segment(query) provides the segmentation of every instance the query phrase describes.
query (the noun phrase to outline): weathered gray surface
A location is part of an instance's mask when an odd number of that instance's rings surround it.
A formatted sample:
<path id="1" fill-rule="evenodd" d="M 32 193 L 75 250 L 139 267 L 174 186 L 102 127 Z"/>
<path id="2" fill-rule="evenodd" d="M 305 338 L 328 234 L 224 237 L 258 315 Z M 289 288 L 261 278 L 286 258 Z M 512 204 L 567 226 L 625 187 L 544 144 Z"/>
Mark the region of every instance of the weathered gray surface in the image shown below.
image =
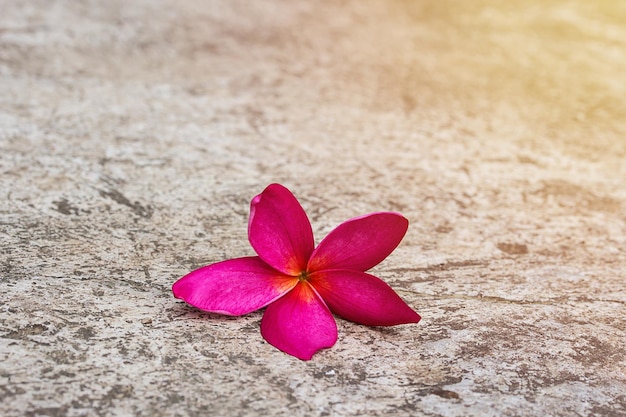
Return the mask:
<path id="1" fill-rule="evenodd" d="M 4 416 L 159 416 L 352 415 L 507 416 L 626 415 L 626 186 L 626 5 L 616 1 L 415 1 L 341 2 L 65 1 L 0 1 L 0 266 L 0 414 Z M 236 319 L 202 314 L 171 297 L 170 286 L 179 276 L 206 263 L 252 254 L 245 235 L 249 199 L 272 181 L 290 186 L 310 214 L 318 239 L 346 218 L 377 210 L 399 210 L 411 220 L 411 230 L 397 251 L 375 270 L 424 316 L 421 324 L 387 329 L 368 328 L 339 320 L 339 342 L 304 363 L 265 344 L 259 333 L 260 312 Z"/>

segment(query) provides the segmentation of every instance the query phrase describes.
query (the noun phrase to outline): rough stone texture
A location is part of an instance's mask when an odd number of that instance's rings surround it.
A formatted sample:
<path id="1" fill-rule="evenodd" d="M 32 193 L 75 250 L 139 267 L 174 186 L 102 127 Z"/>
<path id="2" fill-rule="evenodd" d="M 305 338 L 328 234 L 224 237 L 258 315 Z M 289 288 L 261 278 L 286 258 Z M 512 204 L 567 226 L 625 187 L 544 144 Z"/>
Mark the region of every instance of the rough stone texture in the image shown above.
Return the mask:
<path id="1" fill-rule="evenodd" d="M 626 25 L 626 3 L 608 0 L 357 1 L 47 1 L 0 0 L 0 305 L 0 414 L 4 416 L 349 416 L 549 416 L 626 416 Z M 293 190 L 309 213 L 318 239 L 346 218 L 377 210 L 399 210 L 412 221 L 407 237 L 393 255 L 373 270 L 424 316 L 421 324 L 388 328 L 370 328 L 339 320 L 338 344 L 303 363 L 265 344 L 258 330 L 262 311 L 235 319 L 201 313 L 171 297 L 170 286 L 178 277 L 203 264 L 253 253 L 245 236 L 249 200 L 271 182 L 281 182 Z"/>

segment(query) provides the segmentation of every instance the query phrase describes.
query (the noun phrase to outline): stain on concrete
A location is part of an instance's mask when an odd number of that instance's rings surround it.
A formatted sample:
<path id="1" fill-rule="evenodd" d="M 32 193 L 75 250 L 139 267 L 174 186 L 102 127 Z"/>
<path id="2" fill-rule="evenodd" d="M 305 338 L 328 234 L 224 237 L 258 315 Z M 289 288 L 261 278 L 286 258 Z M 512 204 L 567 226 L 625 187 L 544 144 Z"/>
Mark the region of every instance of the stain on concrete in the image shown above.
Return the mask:
<path id="1" fill-rule="evenodd" d="M 133 203 L 126 197 L 122 193 L 117 190 L 111 189 L 113 190 L 99 190 L 101 196 L 106 197 L 114 201 L 119 204 L 130 208 L 137 215 L 141 217 L 148 218 L 152 217 L 153 211 L 152 206 L 148 205 L 144 206 L 140 202 L 136 201 Z"/>
<path id="2" fill-rule="evenodd" d="M 501 242 L 496 245 L 498 249 L 508 254 L 515 255 L 523 255 L 528 253 L 528 248 L 526 244 L 509 242 Z"/>

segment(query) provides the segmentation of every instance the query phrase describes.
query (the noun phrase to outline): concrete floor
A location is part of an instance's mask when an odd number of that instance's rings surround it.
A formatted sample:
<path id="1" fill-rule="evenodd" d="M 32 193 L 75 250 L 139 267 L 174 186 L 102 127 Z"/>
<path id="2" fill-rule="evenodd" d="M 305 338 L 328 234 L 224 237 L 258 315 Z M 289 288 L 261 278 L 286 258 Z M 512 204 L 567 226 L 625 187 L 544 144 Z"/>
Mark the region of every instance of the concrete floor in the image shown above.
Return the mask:
<path id="1" fill-rule="evenodd" d="M 614 1 L 337 1 L 36 1 L 0 0 L 0 416 L 626 416 L 626 3 Z M 373 211 L 397 210 L 412 222 L 403 244 L 374 270 L 424 317 L 420 324 L 372 329 L 338 319 L 338 344 L 304 363 L 265 344 L 258 329 L 262 311 L 235 319 L 201 313 L 172 298 L 170 287 L 178 277 L 206 263 L 252 254 L 246 233 L 249 200 L 272 181 L 290 186 L 309 214 L 318 240 L 344 219 Z"/>

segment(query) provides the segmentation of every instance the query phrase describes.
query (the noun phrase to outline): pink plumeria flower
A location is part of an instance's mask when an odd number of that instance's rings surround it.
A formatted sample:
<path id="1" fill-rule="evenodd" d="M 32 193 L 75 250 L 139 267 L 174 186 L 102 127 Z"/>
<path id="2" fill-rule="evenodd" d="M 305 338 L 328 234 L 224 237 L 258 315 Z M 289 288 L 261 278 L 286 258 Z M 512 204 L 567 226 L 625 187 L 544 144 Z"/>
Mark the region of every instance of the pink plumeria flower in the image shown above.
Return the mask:
<path id="1" fill-rule="evenodd" d="M 252 200 L 248 228 L 249 240 L 258 256 L 232 259 L 202 267 L 179 279 L 173 286 L 174 296 L 197 308 L 210 312 L 236 316 L 243 315 L 267 306 L 261 322 L 261 332 L 264 339 L 277 348 L 302 360 L 309 360 L 319 349 L 332 347 L 337 339 L 337 327 L 332 313 L 350 321 L 370 326 L 388 326 L 418 322 L 421 318 L 382 280 L 364 272 L 380 263 L 398 246 L 408 229 L 408 220 L 398 213 L 376 212 L 351 219 L 339 225 L 315 248 L 312 228 L 306 213 L 292 193 L 282 185 L 272 184 Z"/>

